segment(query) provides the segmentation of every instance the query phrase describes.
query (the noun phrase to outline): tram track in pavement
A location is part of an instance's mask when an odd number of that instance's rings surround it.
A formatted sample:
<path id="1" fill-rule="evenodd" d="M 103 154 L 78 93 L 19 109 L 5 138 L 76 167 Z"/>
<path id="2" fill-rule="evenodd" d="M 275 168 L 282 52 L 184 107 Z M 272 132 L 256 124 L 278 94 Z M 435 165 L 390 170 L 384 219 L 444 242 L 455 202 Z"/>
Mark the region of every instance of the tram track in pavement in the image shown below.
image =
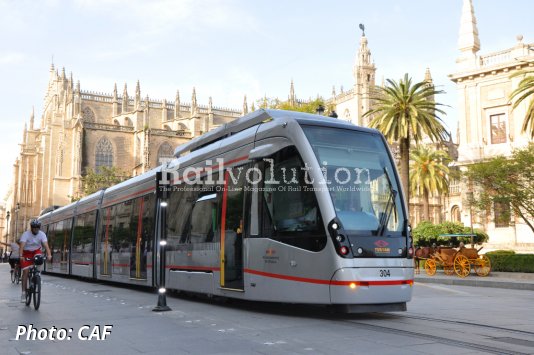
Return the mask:
<path id="1" fill-rule="evenodd" d="M 534 332 L 524 331 L 513 329 L 463 321 L 456 321 L 429 317 L 410 315 L 395 315 L 373 314 L 373 319 L 364 319 L 360 320 L 352 319 L 346 319 L 346 322 L 367 330 L 389 333 L 399 335 L 419 338 L 446 345 L 467 349 L 471 349 L 493 354 L 505 354 L 522 355 L 533 354 L 533 351 L 525 351 L 512 350 L 506 347 L 481 343 L 481 341 L 493 342 L 510 344 L 514 346 L 521 346 L 534 347 L 534 342 L 523 339 L 517 339 L 502 337 L 497 337 L 490 335 L 478 335 L 478 338 L 470 341 L 462 340 L 444 336 L 403 329 L 397 327 L 368 323 L 371 321 L 389 321 L 407 319 L 421 320 L 426 322 L 455 324 L 465 326 L 475 326 L 487 330 L 504 331 L 529 336 L 534 335 Z M 506 339 L 532 343 L 532 345 L 524 345 L 515 343 Z"/>
<path id="2" fill-rule="evenodd" d="M 444 323 L 460 325 L 473 326 L 490 329 L 498 331 L 502 331 L 524 335 L 529 336 L 534 336 L 534 332 L 527 331 L 515 329 L 496 326 L 489 325 L 485 324 L 475 323 L 459 320 L 455 320 L 436 318 L 423 316 L 413 315 L 403 315 L 398 315 L 398 318 L 408 318 L 412 319 L 425 320 L 433 322 L 437 322 Z"/>

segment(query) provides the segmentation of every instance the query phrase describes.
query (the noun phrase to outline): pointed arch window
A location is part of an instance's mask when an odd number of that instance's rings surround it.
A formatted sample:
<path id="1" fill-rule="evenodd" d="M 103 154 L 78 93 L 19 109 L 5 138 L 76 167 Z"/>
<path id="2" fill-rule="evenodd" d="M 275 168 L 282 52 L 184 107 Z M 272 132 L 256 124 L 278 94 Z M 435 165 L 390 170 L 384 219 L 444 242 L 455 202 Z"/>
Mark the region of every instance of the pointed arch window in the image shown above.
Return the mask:
<path id="1" fill-rule="evenodd" d="M 160 147 L 158 151 L 157 160 L 158 164 L 162 164 L 170 160 L 174 157 L 174 150 L 172 146 L 167 142 L 164 142 Z"/>
<path id="2" fill-rule="evenodd" d="M 82 113 L 82 118 L 84 122 L 90 122 L 94 123 L 95 121 L 95 115 L 92 109 L 91 108 L 86 106 L 86 107 L 83 108 Z"/>
<path id="3" fill-rule="evenodd" d="M 111 168 L 113 164 L 113 147 L 111 141 L 107 138 L 104 137 L 99 140 L 96 147 L 95 160 L 95 171 L 98 172 L 100 171 L 101 167 L 107 167 Z"/>

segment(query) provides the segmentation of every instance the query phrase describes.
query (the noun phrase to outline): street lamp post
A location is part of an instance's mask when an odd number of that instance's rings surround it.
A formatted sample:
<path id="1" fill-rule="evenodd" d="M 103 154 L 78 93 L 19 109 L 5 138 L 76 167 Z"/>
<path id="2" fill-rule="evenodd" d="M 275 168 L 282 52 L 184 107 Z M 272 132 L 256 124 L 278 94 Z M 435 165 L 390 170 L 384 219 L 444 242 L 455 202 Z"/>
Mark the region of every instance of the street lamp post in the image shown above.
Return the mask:
<path id="1" fill-rule="evenodd" d="M 7 211 L 6 214 L 6 218 L 5 216 L 6 222 L 6 230 L 5 241 L 6 245 L 8 243 L 9 233 L 9 226 L 10 214 L 11 216 L 10 211 Z"/>
<path id="2" fill-rule="evenodd" d="M 20 208 L 20 203 L 17 203 L 15 209 L 15 241 L 18 237 L 18 215 Z"/>

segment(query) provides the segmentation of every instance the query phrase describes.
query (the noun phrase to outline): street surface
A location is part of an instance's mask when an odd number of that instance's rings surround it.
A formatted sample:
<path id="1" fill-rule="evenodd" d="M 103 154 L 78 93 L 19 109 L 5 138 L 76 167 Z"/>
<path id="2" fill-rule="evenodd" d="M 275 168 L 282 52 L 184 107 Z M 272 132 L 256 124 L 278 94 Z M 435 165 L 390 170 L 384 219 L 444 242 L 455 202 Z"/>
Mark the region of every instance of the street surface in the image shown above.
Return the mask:
<path id="1" fill-rule="evenodd" d="M 20 303 L 20 285 L 10 284 L 8 264 L 0 264 L 0 354 L 194 354 L 493 354 L 534 354 L 534 292 L 525 290 L 512 290 L 492 288 L 415 283 L 413 302 L 408 303 L 408 312 L 381 314 L 346 315 L 334 314 L 322 307 L 214 300 L 183 295 L 168 296 L 166 301 L 173 311 L 158 313 L 152 311 L 157 302 L 157 295 L 153 293 L 45 275 L 41 308 L 37 311 Z M 31 323 L 34 330 L 33 335 L 27 332 Z"/>

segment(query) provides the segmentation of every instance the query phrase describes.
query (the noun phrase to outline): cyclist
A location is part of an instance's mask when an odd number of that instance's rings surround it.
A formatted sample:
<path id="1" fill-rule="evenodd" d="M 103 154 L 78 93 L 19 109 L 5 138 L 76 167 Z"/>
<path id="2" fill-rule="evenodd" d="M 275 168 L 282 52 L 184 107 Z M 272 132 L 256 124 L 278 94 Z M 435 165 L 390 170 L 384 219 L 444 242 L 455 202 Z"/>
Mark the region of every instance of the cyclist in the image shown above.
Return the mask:
<path id="1" fill-rule="evenodd" d="M 11 248 L 11 252 L 9 258 L 9 263 L 11 267 L 11 273 L 13 273 L 15 268 L 15 265 L 19 263 L 20 248 L 18 242 L 19 241 L 16 241 L 9 244 L 7 243 L 0 242 L 0 245 L 3 245 Z"/>
<path id="2" fill-rule="evenodd" d="M 23 271 L 22 278 L 22 289 L 21 302 L 25 302 L 26 295 L 27 281 L 29 269 L 33 264 L 33 257 L 38 254 L 42 254 L 42 246 L 45 247 L 47 255 L 47 260 L 51 261 L 51 253 L 48 244 L 46 234 L 40 230 L 41 224 L 38 220 L 34 219 L 30 223 L 31 231 L 25 231 L 20 238 L 20 250 L 21 270 Z"/>

